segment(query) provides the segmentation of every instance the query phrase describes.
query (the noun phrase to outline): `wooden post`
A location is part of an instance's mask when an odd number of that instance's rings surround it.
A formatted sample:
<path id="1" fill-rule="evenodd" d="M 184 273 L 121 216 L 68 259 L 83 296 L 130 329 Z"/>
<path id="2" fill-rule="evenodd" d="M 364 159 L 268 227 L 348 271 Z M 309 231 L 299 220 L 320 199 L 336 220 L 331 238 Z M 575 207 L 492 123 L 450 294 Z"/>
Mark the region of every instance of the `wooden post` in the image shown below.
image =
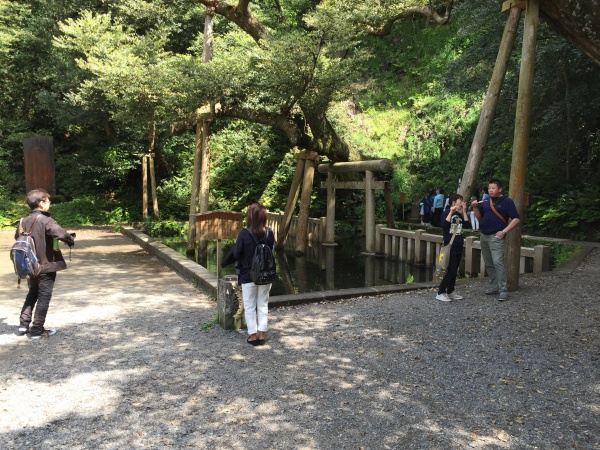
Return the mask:
<path id="1" fill-rule="evenodd" d="M 388 228 L 394 228 L 395 223 L 395 219 L 393 211 L 393 207 L 391 193 L 391 183 L 386 182 L 384 190 L 384 198 L 386 210 L 386 224 Z"/>
<path id="2" fill-rule="evenodd" d="M 142 188 L 143 198 L 143 219 L 147 221 L 148 215 L 148 197 L 147 186 L 148 182 L 147 165 L 147 155 L 142 156 L 142 174 L 143 184 Z"/>
<path id="3" fill-rule="evenodd" d="M 311 158 L 307 157 L 304 168 L 304 176 L 302 185 L 301 202 L 298 220 L 298 225 L 296 239 L 296 254 L 300 255 L 304 254 L 307 240 L 307 232 L 311 198 L 314 179 L 315 165 L 315 160 L 319 157 Z"/>
<path id="4" fill-rule="evenodd" d="M 500 93 L 504 80 L 510 57 L 515 41 L 522 10 L 518 8 L 512 8 L 504 28 L 504 32 L 498 53 L 493 72 L 484 103 L 482 107 L 478 123 L 471 147 L 467 163 L 465 167 L 459 192 L 465 200 L 471 197 L 483 157 L 483 150 L 487 142 L 495 113 Z"/>
<path id="5" fill-rule="evenodd" d="M 530 130 L 531 126 L 531 111 L 533 95 L 533 87 L 537 32 L 539 16 L 539 0 L 527 0 L 527 7 L 525 20 L 522 51 L 514 134 L 510 186 L 509 193 L 522 217 L 525 189 L 525 174 Z M 519 223 L 507 236 L 506 262 L 508 287 L 509 291 L 518 290 L 520 249 L 520 244 L 522 228 L 522 223 Z"/>
<path id="6" fill-rule="evenodd" d="M 326 238 L 322 245 L 331 246 L 338 245 L 335 242 L 335 216 L 336 194 L 336 190 L 334 185 L 335 179 L 335 174 L 329 170 L 327 181 L 327 210 L 326 233 Z"/>
<path id="7" fill-rule="evenodd" d="M 296 166 L 284 214 L 282 226 L 280 228 L 280 234 L 278 234 L 278 241 L 276 247 L 278 249 L 283 249 L 285 245 L 291 224 L 295 207 L 298 200 L 300 187 L 304 172 L 305 160 L 305 151 L 297 156 L 298 160 Z"/>
<path id="8" fill-rule="evenodd" d="M 33 189 L 41 188 L 45 189 L 51 194 L 56 194 L 55 169 L 53 137 L 49 136 L 36 136 L 23 140 L 24 159 L 25 193 Z"/>
<path id="9" fill-rule="evenodd" d="M 151 189 L 153 205 L 153 211 L 155 219 L 159 219 L 159 214 L 157 197 L 156 186 L 155 172 L 154 161 L 154 153 L 150 153 L 148 157 L 150 177 L 151 181 Z"/>
<path id="10" fill-rule="evenodd" d="M 368 169 L 365 173 L 365 232 L 366 239 L 365 242 L 365 252 L 362 254 L 374 254 L 376 250 L 375 249 L 375 210 L 374 191 L 372 186 L 373 180 L 373 172 Z"/>

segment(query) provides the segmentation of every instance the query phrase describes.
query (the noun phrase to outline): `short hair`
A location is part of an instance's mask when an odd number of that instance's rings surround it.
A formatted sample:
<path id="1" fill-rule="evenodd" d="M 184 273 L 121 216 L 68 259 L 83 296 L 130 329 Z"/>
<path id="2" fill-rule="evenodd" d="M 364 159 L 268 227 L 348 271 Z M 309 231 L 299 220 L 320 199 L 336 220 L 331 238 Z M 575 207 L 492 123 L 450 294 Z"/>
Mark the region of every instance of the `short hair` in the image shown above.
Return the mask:
<path id="1" fill-rule="evenodd" d="M 490 184 L 496 184 L 498 188 L 502 189 L 502 184 L 500 180 L 495 178 L 493 179 L 492 179 L 488 182 L 488 186 Z"/>
<path id="2" fill-rule="evenodd" d="M 27 197 L 27 203 L 31 210 L 39 208 L 40 203 L 49 198 L 50 198 L 50 194 L 44 189 L 38 188 L 39 189 L 34 189 L 28 192 Z"/>
<path id="3" fill-rule="evenodd" d="M 247 227 L 254 233 L 259 234 L 263 234 L 266 224 L 268 217 L 268 213 L 265 207 L 258 203 L 254 203 L 249 206 L 247 211 L 246 216 Z"/>
<path id="4" fill-rule="evenodd" d="M 463 196 L 457 193 L 451 193 L 448 198 L 449 198 L 448 206 L 452 205 L 452 203 L 458 199 L 463 199 Z"/>

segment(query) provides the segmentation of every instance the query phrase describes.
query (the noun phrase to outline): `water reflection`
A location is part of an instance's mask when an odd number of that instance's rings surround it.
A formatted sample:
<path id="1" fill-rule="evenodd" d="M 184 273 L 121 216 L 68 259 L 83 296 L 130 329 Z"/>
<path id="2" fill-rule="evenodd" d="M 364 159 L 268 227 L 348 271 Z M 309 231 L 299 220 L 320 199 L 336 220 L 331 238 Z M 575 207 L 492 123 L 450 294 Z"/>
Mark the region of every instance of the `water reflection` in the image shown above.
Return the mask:
<path id="1" fill-rule="evenodd" d="M 279 295 L 363 287 L 425 282 L 433 281 L 434 268 L 385 258 L 381 256 L 360 254 L 364 249 L 364 239 L 358 238 L 338 241 L 340 245 L 333 247 L 307 244 L 304 256 L 294 256 L 295 240 L 291 238 L 287 241 L 285 251 L 275 251 L 278 275 L 272 287 L 271 295 Z M 199 258 L 198 253 L 187 256 L 212 272 L 217 273 L 216 250 L 216 241 L 209 241 L 205 258 Z M 185 241 L 164 241 L 167 245 L 185 255 Z M 222 260 L 233 245 L 235 240 L 221 240 Z M 236 274 L 232 265 L 220 270 L 220 276 Z"/>

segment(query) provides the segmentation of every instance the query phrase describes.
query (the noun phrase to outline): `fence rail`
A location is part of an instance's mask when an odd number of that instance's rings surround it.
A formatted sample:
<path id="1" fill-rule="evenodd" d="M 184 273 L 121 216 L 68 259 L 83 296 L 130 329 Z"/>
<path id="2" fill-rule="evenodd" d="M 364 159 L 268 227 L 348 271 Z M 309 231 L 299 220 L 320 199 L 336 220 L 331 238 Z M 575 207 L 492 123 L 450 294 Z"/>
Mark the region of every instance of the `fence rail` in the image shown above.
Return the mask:
<path id="1" fill-rule="evenodd" d="M 423 230 L 410 231 L 387 228 L 383 225 L 376 225 L 376 246 L 377 252 L 393 258 L 425 265 L 434 265 L 442 245 L 442 236 L 427 233 Z M 550 270 L 549 258 L 551 249 L 547 246 L 539 245 L 532 248 L 528 247 L 521 247 L 520 254 L 520 273 L 537 273 Z M 470 276 L 477 274 L 485 276 L 485 266 L 481 252 L 481 245 L 479 240 L 472 236 L 465 239 L 464 248 L 465 273 Z"/>
<path id="2" fill-rule="evenodd" d="M 326 217 L 319 218 L 309 218 L 307 230 L 308 234 L 308 241 L 314 243 L 320 243 L 325 242 L 326 222 Z M 273 229 L 276 241 L 279 237 L 279 232 L 283 225 L 283 213 L 277 213 L 269 212 L 267 225 Z M 296 236 L 298 224 L 298 217 L 296 214 L 292 219 L 288 236 Z"/>
<path id="3" fill-rule="evenodd" d="M 375 247 L 377 253 L 403 261 L 407 261 L 428 266 L 434 266 L 442 245 L 442 236 L 428 233 L 424 230 L 408 231 L 389 228 L 381 224 L 376 226 Z M 550 270 L 550 247 L 542 245 L 538 245 L 534 247 L 521 247 L 520 254 L 520 273 L 538 273 Z M 465 237 L 464 250 L 465 273 L 469 276 L 477 275 L 486 276 L 485 266 L 481 253 L 481 243 L 475 236 Z M 308 229 L 308 242 L 314 244 L 325 242 L 326 224 L 326 217 L 319 218 L 309 218 Z M 273 229 L 277 241 L 279 237 L 279 232 L 283 225 L 283 213 L 276 213 L 270 212 L 267 225 Z M 298 217 L 293 215 L 288 236 L 296 236 L 298 224 Z"/>

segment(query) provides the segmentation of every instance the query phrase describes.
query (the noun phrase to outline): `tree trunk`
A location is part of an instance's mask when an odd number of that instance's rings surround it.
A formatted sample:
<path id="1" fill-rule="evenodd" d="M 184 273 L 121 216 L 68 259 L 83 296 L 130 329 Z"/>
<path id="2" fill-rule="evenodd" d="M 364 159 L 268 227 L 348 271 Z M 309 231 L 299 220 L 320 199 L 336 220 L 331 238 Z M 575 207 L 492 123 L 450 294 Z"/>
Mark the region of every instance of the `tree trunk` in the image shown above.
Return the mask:
<path id="1" fill-rule="evenodd" d="M 477 127 L 463 175 L 460 189 L 460 193 L 466 201 L 475 190 L 476 194 L 478 190 L 474 187 L 483 157 L 483 150 L 487 142 L 495 113 L 500 93 L 504 80 L 509 60 L 514 44 L 522 11 L 518 8 L 512 8 L 506 23 L 503 36 L 490 83 L 482 109 Z"/>
<path id="2" fill-rule="evenodd" d="M 531 112 L 533 96 L 533 85 L 539 9 L 539 0 L 528 0 L 525 20 L 517 105 L 513 146 L 513 152 L 510 185 L 510 196 L 515 202 L 518 212 L 522 217 L 525 195 L 525 177 L 527 154 L 531 124 Z M 520 261 L 520 251 L 522 223 L 519 223 L 507 236 L 506 262 L 508 287 L 510 292 L 518 289 Z"/>
<path id="3" fill-rule="evenodd" d="M 195 246 L 196 235 L 195 231 L 196 221 L 192 215 L 198 212 L 200 181 L 200 177 L 202 154 L 202 123 L 196 124 L 196 132 L 194 156 L 194 164 L 191 191 L 191 195 L 189 211 L 188 237 L 187 242 L 187 253 L 191 254 L 195 252 Z"/>
<path id="4" fill-rule="evenodd" d="M 201 174 L 200 178 L 201 182 L 200 209 L 201 213 L 207 212 L 209 208 L 209 196 L 210 174 L 210 134 L 211 122 L 206 120 L 202 122 L 201 147 Z"/>
<path id="5" fill-rule="evenodd" d="M 191 215 L 197 213 L 199 208 L 200 213 L 208 211 L 209 185 L 209 142 L 210 124 L 206 119 L 201 122 L 196 123 L 196 132 L 192 186 L 190 206 L 190 216 L 188 228 L 187 253 L 194 253 L 196 245 L 195 220 Z M 204 31 L 203 50 L 203 57 L 202 59 L 204 63 L 211 61 L 213 56 L 214 24 L 214 20 L 215 8 L 207 6 L 206 11 Z M 214 113 L 214 108 L 211 103 L 210 113 Z"/>
<path id="6" fill-rule="evenodd" d="M 314 179 L 315 165 L 315 161 L 311 159 L 307 158 L 305 162 L 304 171 L 304 176 L 302 186 L 301 201 L 298 222 L 296 241 L 296 255 L 302 255 L 305 253 L 307 238 L 307 233 L 310 208 L 310 203 Z"/>

